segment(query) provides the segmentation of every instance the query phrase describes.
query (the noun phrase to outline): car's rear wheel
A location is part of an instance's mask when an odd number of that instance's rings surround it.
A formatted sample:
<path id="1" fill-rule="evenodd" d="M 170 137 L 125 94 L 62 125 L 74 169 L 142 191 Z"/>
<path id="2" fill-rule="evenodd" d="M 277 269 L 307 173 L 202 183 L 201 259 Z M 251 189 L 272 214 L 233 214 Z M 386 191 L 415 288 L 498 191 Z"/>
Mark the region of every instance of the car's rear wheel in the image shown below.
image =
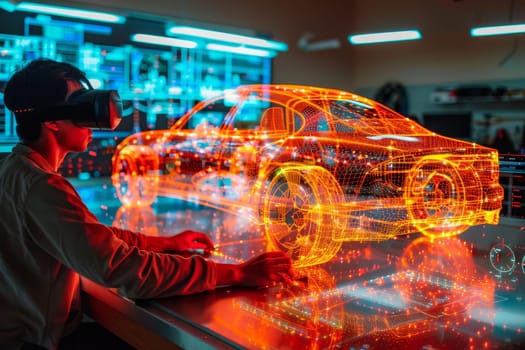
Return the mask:
<path id="1" fill-rule="evenodd" d="M 405 196 L 405 202 L 407 206 L 408 219 L 414 224 L 417 230 L 427 236 L 434 238 L 455 236 L 465 231 L 469 226 L 469 208 L 467 188 L 475 190 L 475 186 L 468 186 L 462 177 L 457 165 L 447 159 L 433 158 L 426 158 L 416 164 L 407 177 Z"/>
<path id="2" fill-rule="evenodd" d="M 158 157 L 154 150 L 149 146 L 133 145 L 127 145 L 115 156 L 118 157 L 114 160 L 112 181 L 119 199 L 124 206 L 144 206 L 151 205 L 156 199 L 158 190 L 159 172 L 159 162 Z"/>
<path id="3" fill-rule="evenodd" d="M 342 202 L 343 195 L 342 190 L 336 180 L 329 172 L 322 168 L 314 166 L 291 166 L 278 170 L 270 181 L 263 199 L 262 210 L 262 218 L 264 222 L 265 231 L 271 246 L 285 252 L 292 258 L 295 266 L 300 267 L 315 265 L 328 261 L 336 255 L 342 243 L 333 240 L 333 231 L 342 229 L 341 220 L 338 214 L 337 205 Z"/>

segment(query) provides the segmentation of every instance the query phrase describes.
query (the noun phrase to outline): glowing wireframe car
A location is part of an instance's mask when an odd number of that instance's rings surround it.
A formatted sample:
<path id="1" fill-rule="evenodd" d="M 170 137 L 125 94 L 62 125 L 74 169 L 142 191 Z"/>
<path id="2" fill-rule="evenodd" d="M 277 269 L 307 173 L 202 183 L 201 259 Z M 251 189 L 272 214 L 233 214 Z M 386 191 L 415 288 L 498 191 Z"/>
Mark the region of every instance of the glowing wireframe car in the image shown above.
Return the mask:
<path id="1" fill-rule="evenodd" d="M 120 143 L 113 158 L 113 183 L 123 205 L 149 205 L 159 196 L 176 197 L 252 218 L 254 223 L 263 226 L 272 247 L 285 251 L 301 266 L 313 265 L 328 261 L 337 253 L 343 241 L 363 241 L 388 239 L 401 234 L 420 232 L 431 237 L 447 237 L 457 235 L 476 224 L 494 224 L 498 222 L 503 191 L 498 182 L 499 174 L 497 151 L 477 144 L 449 138 L 435 134 L 417 123 L 372 100 L 345 91 L 294 85 L 250 85 L 227 91 L 222 95 L 199 103 L 175 122 L 171 129 L 142 132 L 130 136 Z"/>

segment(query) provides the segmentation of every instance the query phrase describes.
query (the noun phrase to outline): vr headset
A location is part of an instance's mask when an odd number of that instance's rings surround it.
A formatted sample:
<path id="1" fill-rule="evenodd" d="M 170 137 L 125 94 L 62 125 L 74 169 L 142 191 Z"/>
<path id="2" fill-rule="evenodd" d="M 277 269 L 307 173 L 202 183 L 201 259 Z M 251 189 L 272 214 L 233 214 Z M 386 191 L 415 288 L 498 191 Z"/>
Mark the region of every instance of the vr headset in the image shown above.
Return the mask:
<path id="1" fill-rule="evenodd" d="M 122 116 L 122 103 L 119 95 L 116 90 L 109 90 L 84 89 L 73 92 L 66 102 L 58 105 L 41 108 L 31 108 L 16 110 L 14 112 L 18 124 L 37 120 L 41 122 L 61 120 L 70 120 L 77 125 L 84 127 L 108 130 L 114 130 L 120 123 Z"/>

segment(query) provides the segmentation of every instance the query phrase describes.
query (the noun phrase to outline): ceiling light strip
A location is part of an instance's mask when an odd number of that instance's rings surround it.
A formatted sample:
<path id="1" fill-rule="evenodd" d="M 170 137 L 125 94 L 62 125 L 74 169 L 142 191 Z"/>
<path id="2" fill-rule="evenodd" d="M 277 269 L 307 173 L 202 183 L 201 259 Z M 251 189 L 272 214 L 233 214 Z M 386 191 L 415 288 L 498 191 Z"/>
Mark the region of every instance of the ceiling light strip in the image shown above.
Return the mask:
<path id="1" fill-rule="evenodd" d="M 268 50 L 260 49 L 249 48 L 241 46 L 233 46 L 210 43 L 206 45 L 206 49 L 213 51 L 217 51 L 235 53 L 245 55 L 255 56 L 262 57 L 275 57 L 276 53 Z"/>
<path id="2" fill-rule="evenodd" d="M 261 38 L 250 36 L 241 35 L 209 30 L 194 27 L 182 26 L 172 26 L 167 29 L 167 35 L 177 35 L 198 37 L 210 40 L 222 41 L 232 43 L 244 45 L 248 45 L 260 48 L 269 49 L 279 51 L 287 51 L 289 47 L 285 43 L 273 41 Z"/>
<path id="3" fill-rule="evenodd" d="M 510 25 L 488 26 L 471 28 L 470 32 L 471 36 L 488 36 L 499 35 L 514 34 L 525 33 L 525 24 L 514 24 Z"/>
<path id="4" fill-rule="evenodd" d="M 417 30 L 406 30 L 402 31 L 398 31 L 384 32 L 375 33 L 361 34 L 349 35 L 348 39 L 350 43 L 355 45 L 364 44 L 395 42 L 411 40 L 417 40 L 422 38 L 421 33 Z"/>
<path id="5" fill-rule="evenodd" d="M 131 40 L 134 42 L 138 42 L 143 43 L 159 45 L 175 47 L 188 48 L 196 48 L 198 44 L 194 41 L 178 39 L 169 37 L 153 35 L 137 33 L 131 36 Z"/>
<path id="6" fill-rule="evenodd" d="M 15 6 L 16 11 L 21 11 L 53 15 L 57 15 L 72 18 L 77 18 L 96 21 L 112 23 L 125 23 L 125 17 L 109 13 L 97 11 L 84 10 L 60 6 L 55 6 L 30 2 L 22 2 Z"/>

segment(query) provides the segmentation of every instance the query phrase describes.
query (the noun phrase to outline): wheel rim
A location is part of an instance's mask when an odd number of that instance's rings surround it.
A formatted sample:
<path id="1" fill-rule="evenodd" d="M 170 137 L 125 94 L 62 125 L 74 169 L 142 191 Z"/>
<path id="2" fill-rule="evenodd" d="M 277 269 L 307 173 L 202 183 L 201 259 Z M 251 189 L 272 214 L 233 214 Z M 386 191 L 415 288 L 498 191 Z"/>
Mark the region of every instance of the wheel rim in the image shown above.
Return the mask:
<path id="1" fill-rule="evenodd" d="M 425 161 L 413 170 L 408 182 L 408 195 L 406 199 L 409 217 L 421 233 L 431 237 L 449 237 L 457 235 L 466 230 L 470 226 L 466 222 L 466 215 L 467 199 L 465 187 L 463 181 L 454 165 L 446 161 Z"/>
<path id="2" fill-rule="evenodd" d="M 291 253 L 292 258 L 299 259 L 305 248 L 313 245 L 309 231 L 317 220 L 316 213 L 311 210 L 311 206 L 315 201 L 314 195 L 309 194 L 302 184 L 295 182 L 300 180 L 295 176 L 291 175 L 277 182 L 271 189 L 270 194 L 271 199 L 267 201 L 268 206 L 267 225 L 278 247 L 283 250 Z"/>
<path id="3" fill-rule="evenodd" d="M 332 232 L 337 225 L 333 225 L 333 219 L 330 208 L 338 199 L 337 192 L 331 193 L 327 184 L 319 181 L 320 172 L 311 169 L 307 171 L 297 168 L 281 170 L 272 180 L 265 195 L 263 209 L 263 218 L 266 232 L 272 246 L 287 253 L 294 261 L 295 266 L 309 266 L 328 261 L 337 253 L 342 243 L 333 241 Z M 328 181 L 325 176 L 323 180 Z"/>

